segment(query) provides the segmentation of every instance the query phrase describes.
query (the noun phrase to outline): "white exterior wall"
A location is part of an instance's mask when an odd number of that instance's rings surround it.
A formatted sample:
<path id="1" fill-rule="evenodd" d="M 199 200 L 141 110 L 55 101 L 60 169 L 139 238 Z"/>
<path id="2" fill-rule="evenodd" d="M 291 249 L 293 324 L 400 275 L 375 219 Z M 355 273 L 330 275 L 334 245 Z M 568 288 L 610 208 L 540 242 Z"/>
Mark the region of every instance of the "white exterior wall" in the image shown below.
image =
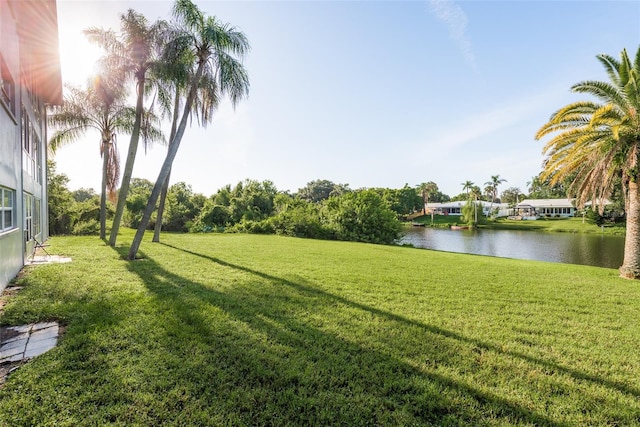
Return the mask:
<path id="1" fill-rule="evenodd" d="M 20 137 L 20 92 L 16 83 L 15 98 L 15 104 L 11 106 L 0 100 L 0 185 L 6 189 L 14 190 L 14 217 L 15 227 L 9 230 L 0 231 L 0 292 L 4 289 L 10 280 L 19 272 L 23 265 L 24 259 L 21 224 L 22 220 L 22 163 Z M 2 37 L 0 41 L 0 53 L 6 65 L 5 73 L 9 73 L 13 82 L 19 82 L 19 51 L 17 30 L 12 11 L 6 2 L 0 2 L 0 33 Z"/>
<path id="2" fill-rule="evenodd" d="M 46 186 L 46 112 L 42 99 L 34 94 L 37 81 L 28 73 L 23 73 L 24 68 L 23 62 L 33 60 L 18 35 L 18 13 L 23 13 L 23 3 L 0 0 L 0 54 L 3 80 L 10 79 L 13 83 L 13 102 L 9 104 L 0 95 L 0 187 L 13 193 L 13 222 L 10 228 L 0 226 L 0 293 L 21 269 L 34 246 L 33 237 L 42 242 L 48 238 L 48 216 Z M 32 197 L 36 206 L 35 200 L 39 200 L 39 215 L 34 214 L 34 219 L 39 219 L 39 224 L 32 229 L 38 233 L 29 234 L 25 229 L 25 193 Z M 23 149 L 22 136 L 22 127 L 27 120 L 33 129 L 29 134 L 33 163 L 37 166 L 26 171 L 23 167 L 28 156 Z M 29 7 L 50 7 L 56 3 L 34 2 Z M 33 88 L 22 86 L 25 80 L 31 79 Z M 34 141 L 38 145 L 33 148 Z"/>

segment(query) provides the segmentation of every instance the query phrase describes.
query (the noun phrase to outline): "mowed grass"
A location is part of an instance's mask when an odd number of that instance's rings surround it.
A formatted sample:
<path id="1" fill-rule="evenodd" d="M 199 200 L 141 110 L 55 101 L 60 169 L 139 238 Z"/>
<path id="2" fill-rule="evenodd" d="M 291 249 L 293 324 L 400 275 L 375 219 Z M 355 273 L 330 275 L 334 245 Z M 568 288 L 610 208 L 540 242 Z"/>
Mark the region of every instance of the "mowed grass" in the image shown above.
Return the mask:
<path id="1" fill-rule="evenodd" d="M 502 217 L 495 219 L 486 219 L 479 226 L 480 228 L 522 230 L 555 232 L 581 233 L 615 235 L 624 235 L 626 230 L 624 222 L 614 223 L 607 223 L 601 226 L 581 217 L 559 218 L 539 218 L 536 220 L 512 220 Z M 425 225 L 437 227 L 448 227 L 451 225 L 458 225 L 462 224 L 461 217 L 456 215 L 434 215 L 433 224 L 431 221 L 431 217 L 428 215 L 415 218 L 412 222 L 425 224 Z"/>
<path id="2" fill-rule="evenodd" d="M 540 218 L 536 220 L 521 220 L 517 221 L 504 218 L 500 218 L 496 220 L 491 220 L 481 227 L 487 228 L 529 230 L 557 232 L 582 233 L 617 235 L 624 235 L 626 230 L 624 222 L 614 223 L 606 223 L 601 226 L 581 217 L 573 217 L 569 218 Z"/>
<path id="3" fill-rule="evenodd" d="M 57 425 L 333 425 L 356 426 L 387 425 L 527 425 L 531 426 L 640 425 L 640 284 L 618 278 L 617 270 L 436 252 L 410 248 L 251 235 L 163 235 L 164 244 L 142 243 L 141 261 L 123 261 L 127 247 L 110 248 L 94 237 L 52 238 L 50 252 L 71 256 L 73 263 L 32 267 L 17 281 L 24 288 L 9 300 L 0 323 L 13 325 L 44 320 L 59 320 L 67 328 L 57 347 L 12 372 L 0 390 L 0 426 Z M 121 240 L 130 241 L 129 231 Z"/>

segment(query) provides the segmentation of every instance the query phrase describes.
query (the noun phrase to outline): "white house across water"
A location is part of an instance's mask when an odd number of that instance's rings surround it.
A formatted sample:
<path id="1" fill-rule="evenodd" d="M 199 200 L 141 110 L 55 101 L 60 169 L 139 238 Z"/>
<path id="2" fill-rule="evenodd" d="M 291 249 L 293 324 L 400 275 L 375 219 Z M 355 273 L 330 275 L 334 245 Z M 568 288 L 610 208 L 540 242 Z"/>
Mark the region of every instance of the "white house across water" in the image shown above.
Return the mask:
<path id="1" fill-rule="evenodd" d="M 20 270 L 32 252 L 36 241 L 42 242 L 48 238 L 47 182 L 46 177 L 47 146 L 46 105 L 60 105 L 62 101 L 62 86 L 59 57 L 56 0 L 21 1 L 0 0 L 0 293 Z"/>
<path id="2" fill-rule="evenodd" d="M 429 215 L 432 213 L 436 215 L 461 215 L 463 207 L 469 202 L 466 201 L 452 201 L 454 202 L 438 203 L 428 203 L 426 207 L 426 214 Z M 479 201 L 474 202 L 482 206 L 483 214 L 488 217 L 490 212 L 497 212 L 497 216 L 508 216 L 508 204 L 492 203 L 485 201 Z"/>
<path id="3" fill-rule="evenodd" d="M 573 217 L 576 213 L 576 208 L 573 203 L 573 199 L 526 199 L 517 204 L 512 215 L 518 217 L 521 219 L 536 219 L 542 217 L 546 217 L 550 218 L 555 217 Z"/>

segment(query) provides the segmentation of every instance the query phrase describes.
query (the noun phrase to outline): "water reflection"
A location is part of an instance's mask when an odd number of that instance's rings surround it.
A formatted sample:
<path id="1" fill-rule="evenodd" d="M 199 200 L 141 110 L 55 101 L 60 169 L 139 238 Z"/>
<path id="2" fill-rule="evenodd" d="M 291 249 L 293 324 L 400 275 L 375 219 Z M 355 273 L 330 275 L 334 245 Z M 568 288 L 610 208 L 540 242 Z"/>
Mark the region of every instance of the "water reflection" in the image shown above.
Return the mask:
<path id="1" fill-rule="evenodd" d="M 412 227 L 407 229 L 401 243 L 408 243 L 420 248 L 474 254 L 513 258 L 598 266 L 609 268 L 617 268 L 623 263 L 624 237 L 595 234 L 565 233 L 550 233 L 516 230 L 453 230 L 424 227 Z"/>

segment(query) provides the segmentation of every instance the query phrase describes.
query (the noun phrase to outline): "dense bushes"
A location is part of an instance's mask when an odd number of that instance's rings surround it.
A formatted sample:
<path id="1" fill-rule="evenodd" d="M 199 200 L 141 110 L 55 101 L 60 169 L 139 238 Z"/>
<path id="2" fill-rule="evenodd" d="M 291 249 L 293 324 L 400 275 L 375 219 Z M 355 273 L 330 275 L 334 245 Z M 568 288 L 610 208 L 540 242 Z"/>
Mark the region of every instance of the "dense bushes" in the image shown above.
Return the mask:
<path id="1" fill-rule="evenodd" d="M 397 216 L 374 190 L 363 190 L 328 199 L 326 206 L 328 228 L 334 230 L 336 239 L 391 244 L 399 237 L 400 225 Z"/>
<path id="2" fill-rule="evenodd" d="M 100 203 L 99 196 L 91 190 L 81 189 L 71 192 L 67 187 L 69 179 L 66 175 L 56 173 L 54 162 L 49 161 L 47 178 L 48 192 L 48 209 L 49 235 L 88 235 L 99 234 L 99 221 Z M 113 213 L 113 206 L 108 202 L 107 211 Z"/>
<path id="3" fill-rule="evenodd" d="M 216 204 L 222 200 L 215 196 L 206 202 L 191 231 L 211 231 L 223 229 L 232 232 L 241 232 L 285 235 L 298 237 L 360 241 L 375 243 L 393 243 L 399 236 L 400 224 L 395 213 L 376 191 L 372 190 L 351 191 L 316 202 L 282 193 L 264 192 L 265 188 L 271 187 L 254 183 L 250 186 L 242 186 L 246 189 L 252 187 L 264 196 L 268 194 L 267 199 L 254 196 L 248 197 L 246 192 L 235 189 L 230 193 L 238 195 L 244 200 L 260 201 L 260 205 L 251 203 L 245 205 L 245 214 L 241 216 L 232 213 L 238 205 L 233 196 L 227 200 L 229 207 Z M 271 216 L 265 215 L 264 206 L 270 206 Z M 240 221 L 233 221 L 239 217 Z"/>
<path id="4" fill-rule="evenodd" d="M 332 185 L 326 181 L 311 182 L 303 193 L 306 197 L 279 192 L 271 181 L 244 180 L 234 187 L 226 186 L 209 198 L 194 193 L 189 185 L 182 183 L 173 184 L 169 189 L 163 220 L 163 230 L 182 232 L 207 232 L 218 231 L 275 234 L 299 237 L 359 241 L 374 243 L 392 243 L 399 237 L 400 225 L 398 218 L 406 210 L 414 209 L 416 202 L 408 187 L 401 190 L 376 189 L 351 191 L 346 185 Z M 97 234 L 99 230 L 99 197 L 90 190 L 82 189 L 73 194 L 66 187 L 68 180 L 65 175 L 57 175 L 52 169 L 49 176 L 51 234 Z M 122 224 L 133 228 L 137 227 L 153 186 L 149 180 L 133 178 L 131 182 Z M 109 203 L 108 217 L 114 213 Z M 151 226 L 156 221 L 152 217 Z"/>

